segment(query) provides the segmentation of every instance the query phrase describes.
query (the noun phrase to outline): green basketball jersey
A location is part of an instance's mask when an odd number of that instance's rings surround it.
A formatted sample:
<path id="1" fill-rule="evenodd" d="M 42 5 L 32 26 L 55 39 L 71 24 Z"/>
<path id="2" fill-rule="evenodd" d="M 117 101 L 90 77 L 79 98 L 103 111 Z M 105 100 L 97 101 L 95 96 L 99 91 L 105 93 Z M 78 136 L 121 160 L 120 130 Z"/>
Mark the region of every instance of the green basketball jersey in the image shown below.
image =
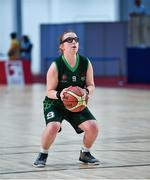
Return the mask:
<path id="1" fill-rule="evenodd" d="M 43 102 L 44 108 L 44 115 L 46 122 L 46 124 L 56 121 L 61 123 L 64 119 L 68 121 L 70 123 L 77 133 L 81 133 L 83 132 L 79 127 L 80 124 L 88 120 L 95 120 L 95 118 L 92 114 L 87 107 L 82 111 L 80 112 L 75 113 L 70 111 L 65 108 L 63 102 L 59 99 L 51 99 L 46 96 Z M 81 55 L 77 54 L 77 59 L 76 64 L 73 68 L 68 64 L 63 55 L 54 60 L 54 63 L 55 61 L 58 72 L 58 84 L 56 88 L 57 91 L 61 91 L 65 88 L 69 87 L 70 86 L 78 86 L 82 88 L 86 87 L 86 75 L 89 62 L 89 60 Z"/>
<path id="2" fill-rule="evenodd" d="M 78 86 L 82 88 L 84 88 L 86 85 L 86 74 L 88 66 L 89 60 L 86 58 L 78 54 L 77 55 L 77 60 L 75 66 L 73 67 L 70 66 L 63 55 L 58 58 L 54 61 L 56 64 L 56 65 L 58 72 L 58 85 L 56 89 L 57 91 L 61 91 L 65 88 L 69 87 L 70 86 Z"/>
<path id="3" fill-rule="evenodd" d="M 84 88 L 86 85 L 86 74 L 88 66 L 89 60 L 86 58 L 78 54 L 77 53 L 77 58 L 76 65 L 72 68 L 67 62 L 64 57 L 65 56 L 61 56 L 54 60 L 54 63 L 55 61 L 58 72 L 58 84 L 56 89 L 57 91 L 61 91 L 65 88 L 66 88 L 70 86 L 78 86 L 82 88 Z M 47 108 L 52 105 L 52 106 L 56 106 L 59 108 L 65 108 L 62 101 L 58 99 L 54 99 L 46 98 L 46 99 L 44 102 L 44 110 L 46 111 Z"/>

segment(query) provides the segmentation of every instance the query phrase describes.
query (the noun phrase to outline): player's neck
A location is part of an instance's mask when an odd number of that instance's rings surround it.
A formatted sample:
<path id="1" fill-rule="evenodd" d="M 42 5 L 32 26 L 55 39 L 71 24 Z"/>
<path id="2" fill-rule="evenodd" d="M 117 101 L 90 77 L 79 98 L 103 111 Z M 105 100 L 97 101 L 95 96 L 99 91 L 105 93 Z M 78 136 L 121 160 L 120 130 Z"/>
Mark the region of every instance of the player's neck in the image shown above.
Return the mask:
<path id="1" fill-rule="evenodd" d="M 65 54 L 64 56 L 67 62 L 72 66 L 74 66 L 76 62 L 76 57 L 77 59 L 76 54 Z"/>

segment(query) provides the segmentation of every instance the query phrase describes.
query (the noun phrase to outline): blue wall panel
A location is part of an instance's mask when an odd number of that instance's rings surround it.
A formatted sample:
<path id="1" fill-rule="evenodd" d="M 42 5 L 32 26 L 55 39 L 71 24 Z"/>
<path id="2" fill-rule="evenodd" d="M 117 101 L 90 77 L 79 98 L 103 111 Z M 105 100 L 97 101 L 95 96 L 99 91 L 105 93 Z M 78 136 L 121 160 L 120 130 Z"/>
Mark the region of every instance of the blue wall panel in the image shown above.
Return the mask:
<path id="1" fill-rule="evenodd" d="M 104 27 L 103 23 L 88 23 L 86 24 L 85 25 L 85 36 L 84 47 L 85 51 L 86 55 L 85 53 L 86 56 L 95 57 L 102 57 L 104 53 L 105 46 L 104 31 Z"/>
<path id="2" fill-rule="evenodd" d="M 124 66 L 124 68 L 122 68 L 122 74 L 123 76 L 126 72 L 126 57 L 127 37 L 127 31 L 128 27 L 126 22 L 116 22 L 112 23 L 78 23 L 56 24 L 45 24 L 41 25 L 41 74 L 46 74 L 46 72 L 49 66 L 53 59 L 59 55 L 59 37 L 64 31 L 71 30 L 75 32 L 76 32 L 80 39 L 80 42 L 79 53 L 86 56 L 90 58 L 91 61 L 93 61 L 94 66 L 97 64 L 103 64 L 103 62 L 101 63 L 97 62 L 97 63 L 94 61 L 102 61 L 106 58 L 110 60 L 104 64 L 108 64 L 109 68 L 109 72 L 107 72 L 108 76 L 110 73 L 110 75 L 115 74 L 114 71 L 116 71 L 116 75 L 118 75 L 118 73 L 115 69 L 116 69 L 116 65 L 111 65 L 112 63 L 116 64 L 116 62 L 120 63 L 118 60 L 119 58 L 120 60 Z M 103 69 L 100 67 L 94 67 L 99 75 L 101 75 L 103 70 L 98 71 L 98 68 Z M 113 59 L 117 59 L 117 60 L 118 61 L 114 61 L 113 60 Z M 111 59 L 114 62 L 111 62 L 110 63 Z"/>
<path id="3" fill-rule="evenodd" d="M 45 74 L 50 64 L 53 60 L 56 57 L 60 55 L 59 50 L 59 38 L 61 34 L 65 31 L 71 30 L 76 32 L 79 35 L 81 43 L 80 46 L 81 46 L 80 51 L 82 53 L 84 53 L 84 48 L 82 48 L 83 46 L 82 42 L 83 42 L 84 37 L 84 33 L 83 24 L 81 23 L 71 23 L 69 24 L 47 24 L 41 25 L 41 74 Z"/>
<path id="4" fill-rule="evenodd" d="M 127 63 L 128 69 L 127 74 L 129 84 L 130 83 L 150 83 L 150 48 L 128 48 L 127 51 Z"/>

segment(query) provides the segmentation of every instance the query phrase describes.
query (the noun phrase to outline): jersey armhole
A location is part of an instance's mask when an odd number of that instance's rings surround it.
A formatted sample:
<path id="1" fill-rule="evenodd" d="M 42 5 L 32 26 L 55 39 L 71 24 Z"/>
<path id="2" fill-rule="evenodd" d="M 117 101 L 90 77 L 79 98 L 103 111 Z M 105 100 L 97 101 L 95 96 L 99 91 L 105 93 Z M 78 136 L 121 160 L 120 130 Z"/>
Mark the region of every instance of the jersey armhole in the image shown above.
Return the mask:
<path id="1" fill-rule="evenodd" d="M 58 67 L 56 62 L 55 61 L 53 62 L 56 68 L 57 73 L 58 71 Z"/>
<path id="2" fill-rule="evenodd" d="M 87 64 L 87 70 L 88 68 L 90 63 L 91 63 L 88 57 L 87 59 L 88 63 Z"/>

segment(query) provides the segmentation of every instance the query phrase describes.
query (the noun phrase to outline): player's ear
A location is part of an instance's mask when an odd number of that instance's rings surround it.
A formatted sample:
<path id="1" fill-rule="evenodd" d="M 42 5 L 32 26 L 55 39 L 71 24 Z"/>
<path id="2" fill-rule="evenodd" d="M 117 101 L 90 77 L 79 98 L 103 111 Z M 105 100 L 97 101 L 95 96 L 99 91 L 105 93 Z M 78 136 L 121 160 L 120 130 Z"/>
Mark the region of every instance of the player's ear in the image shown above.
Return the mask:
<path id="1" fill-rule="evenodd" d="M 63 53 L 64 48 L 62 43 L 61 45 L 60 43 L 59 48 L 60 52 Z"/>

